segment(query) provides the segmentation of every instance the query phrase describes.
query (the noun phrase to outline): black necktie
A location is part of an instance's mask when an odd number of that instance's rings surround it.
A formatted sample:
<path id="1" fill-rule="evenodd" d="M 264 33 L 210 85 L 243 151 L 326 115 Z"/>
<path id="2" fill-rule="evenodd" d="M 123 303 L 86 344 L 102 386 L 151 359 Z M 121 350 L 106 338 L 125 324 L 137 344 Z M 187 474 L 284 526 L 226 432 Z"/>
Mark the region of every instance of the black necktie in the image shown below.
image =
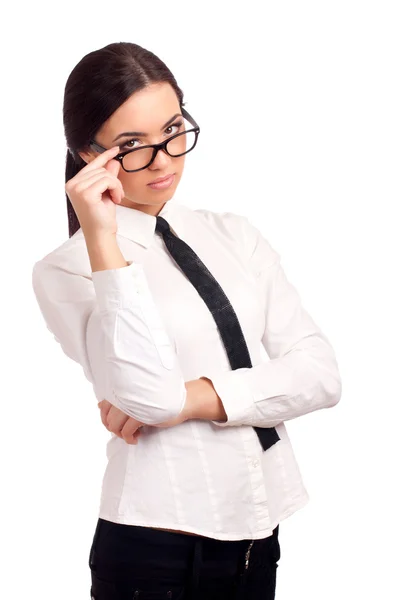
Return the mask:
<path id="1" fill-rule="evenodd" d="M 243 367 L 251 368 L 252 365 L 246 342 L 239 322 L 235 312 L 229 300 L 220 285 L 197 255 L 188 244 L 173 234 L 167 221 L 162 216 L 156 216 L 156 232 L 160 233 L 170 254 L 180 268 L 188 278 L 210 310 L 218 328 L 227 353 L 232 370 Z M 275 428 L 268 428 L 254 427 L 264 451 L 281 439 Z"/>

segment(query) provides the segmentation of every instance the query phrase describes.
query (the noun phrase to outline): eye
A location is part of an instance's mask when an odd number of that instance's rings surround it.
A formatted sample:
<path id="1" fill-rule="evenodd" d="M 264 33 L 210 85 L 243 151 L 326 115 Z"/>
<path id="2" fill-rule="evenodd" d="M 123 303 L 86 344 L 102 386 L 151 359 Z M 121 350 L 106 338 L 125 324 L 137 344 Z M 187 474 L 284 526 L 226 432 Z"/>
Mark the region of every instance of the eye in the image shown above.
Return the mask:
<path id="1" fill-rule="evenodd" d="M 127 150 L 136 148 L 138 146 L 130 145 L 135 142 L 140 142 L 140 138 L 134 138 L 130 140 L 129 140 L 123 145 L 119 148 L 122 150 Z M 179 130 L 183 124 L 183 121 L 181 121 L 173 124 L 169 126 L 165 129 L 166 132 L 172 128 L 176 127 L 176 131 L 175 131 L 168 133 L 168 136 L 173 135 L 174 135 L 179 132 Z"/>
<path id="2" fill-rule="evenodd" d="M 124 144 L 119 148 L 122 150 L 126 150 L 133 149 L 135 146 L 129 144 L 136 142 L 137 142 L 141 141 L 137 138 L 133 138 Z"/>
<path id="3" fill-rule="evenodd" d="M 178 130 L 174 132 L 174 134 L 178 133 L 180 128 L 183 124 L 183 122 L 181 121 L 179 122 L 178 122 L 174 124 L 169 126 L 166 130 L 167 132 L 167 129 L 171 129 L 172 127 L 176 127 L 177 129 Z"/>

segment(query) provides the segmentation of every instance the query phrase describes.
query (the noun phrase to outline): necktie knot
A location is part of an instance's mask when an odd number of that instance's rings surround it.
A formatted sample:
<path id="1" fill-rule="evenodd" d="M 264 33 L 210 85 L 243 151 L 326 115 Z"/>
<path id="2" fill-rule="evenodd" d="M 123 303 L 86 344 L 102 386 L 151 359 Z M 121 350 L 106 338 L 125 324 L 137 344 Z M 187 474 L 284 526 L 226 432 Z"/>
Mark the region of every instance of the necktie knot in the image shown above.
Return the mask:
<path id="1" fill-rule="evenodd" d="M 160 216 L 156 216 L 156 231 L 162 234 L 165 232 L 170 230 L 170 228 L 169 224 L 164 218 Z"/>

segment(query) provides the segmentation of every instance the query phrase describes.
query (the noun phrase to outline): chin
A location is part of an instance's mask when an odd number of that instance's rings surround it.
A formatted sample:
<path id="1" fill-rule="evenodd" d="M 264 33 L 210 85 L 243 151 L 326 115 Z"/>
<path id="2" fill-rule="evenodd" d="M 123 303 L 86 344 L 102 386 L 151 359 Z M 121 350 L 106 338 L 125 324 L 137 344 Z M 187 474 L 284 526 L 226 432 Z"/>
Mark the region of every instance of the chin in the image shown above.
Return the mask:
<path id="1" fill-rule="evenodd" d="M 167 189 L 163 190 L 150 190 L 149 198 L 152 204 L 159 204 L 160 202 L 164 202 L 169 200 L 173 198 L 176 192 L 177 186 L 177 182 L 175 181 L 173 186 Z"/>

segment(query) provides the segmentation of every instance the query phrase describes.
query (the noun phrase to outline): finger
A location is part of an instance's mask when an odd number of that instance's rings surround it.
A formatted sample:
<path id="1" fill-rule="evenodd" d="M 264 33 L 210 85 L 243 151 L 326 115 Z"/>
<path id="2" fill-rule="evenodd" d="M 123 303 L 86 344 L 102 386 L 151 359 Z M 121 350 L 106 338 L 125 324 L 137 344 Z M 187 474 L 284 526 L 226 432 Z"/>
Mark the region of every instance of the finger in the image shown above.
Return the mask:
<path id="1" fill-rule="evenodd" d="M 95 174 L 104 172 L 104 167 L 100 167 L 89 172 L 85 172 L 83 169 L 77 173 L 76 177 L 77 181 L 79 178 L 79 182 L 88 180 L 89 179 Z"/>
<path id="2" fill-rule="evenodd" d="M 95 183 L 105 177 L 107 181 L 117 181 L 120 188 L 121 194 L 125 195 L 121 181 L 117 178 L 114 180 L 112 175 L 109 175 L 108 170 L 100 169 L 92 175 L 85 177 L 85 179 L 81 180 L 76 184 L 75 188 L 76 192 L 80 193 L 87 190 L 91 186 Z"/>
<path id="3" fill-rule="evenodd" d="M 117 180 L 120 184 L 122 196 L 121 195 L 120 201 L 121 201 L 125 194 L 123 188 L 122 183 L 118 177 L 119 172 L 121 165 L 122 164 L 118 161 L 114 160 L 110 160 L 105 166 L 106 171 L 111 173 Z"/>
<path id="4" fill-rule="evenodd" d="M 127 443 L 130 444 L 136 444 L 138 443 L 138 439 L 142 433 L 140 428 L 138 428 L 133 434 L 129 435 L 128 436 L 125 432 L 123 435 L 122 430 L 118 432 L 112 432 Z"/>
<path id="5" fill-rule="evenodd" d="M 142 423 L 132 418 L 128 418 L 128 419 L 124 424 L 121 430 L 122 435 L 128 437 L 128 438 L 134 434 L 142 425 Z"/>
<path id="6" fill-rule="evenodd" d="M 130 417 L 113 405 L 107 416 L 107 423 L 109 431 L 115 433 L 119 433 L 122 429 L 127 421 L 128 421 Z"/>
<path id="7" fill-rule="evenodd" d="M 103 414 L 107 414 L 110 409 L 111 409 L 112 405 L 110 402 L 105 399 L 101 400 L 103 401 L 98 402 L 98 406 L 100 410 Z"/>
<path id="8" fill-rule="evenodd" d="M 124 440 L 128 443 L 134 443 L 140 435 L 140 428 L 142 425 L 142 423 L 132 418 L 129 418 L 122 428 L 120 433 Z"/>
<path id="9" fill-rule="evenodd" d="M 119 146 L 115 146 L 98 155 L 97 157 L 88 163 L 82 168 L 80 172 L 89 172 L 100 167 L 104 167 L 106 163 L 119 153 Z"/>
<path id="10" fill-rule="evenodd" d="M 141 433 L 140 427 L 133 435 L 129 437 L 125 436 L 121 436 L 124 441 L 129 444 L 133 445 L 137 445 L 138 441 L 139 438 L 142 432 Z"/>
<path id="11" fill-rule="evenodd" d="M 104 399 L 98 402 L 98 404 L 99 408 L 104 407 L 108 407 L 106 408 L 110 409 L 112 405 L 107 399 Z"/>
<path id="12" fill-rule="evenodd" d="M 104 175 L 94 181 L 95 182 L 88 187 L 84 190 L 88 193 L 88 197 L 93 198 L 97 194 L 101 194 L 108 191 L 112 200 L 116 204 L 120 204 L 123 196 L 122 186 L 119 180 L 114 177 L 110 174 L 110 176 Z M 90 188 L 91 193 L 87 192 Z"/>
<path id="13" fill-rule="evenodd" d="M 108 161 L 104 168 L 111 173 L 116 177 L 117 177 L 121 166 L 121 164 L 119 161 L 115 160 L 111 159 L 113 160 Z"/>
<path id="14" fill-rule="evenodd" d="M 106 174 L 110 173 L 115 176 L 119 183 L 121 190 L 121 200 L 125 194 L 121 180 L 118 177 L 118 169 L 112 171 L 103 167 L 102 167 L 88 173 L 84 173 L 83 176 L 80 176 L 82 171 L 77 174 L 77 181 L 75 185 L 76 192 L 79 192 L 83 190 Z M 118 161 L 110 161 L 118 165 L 119 165 Z"/>
<path id="15" fill-rule="evenodd" d="M 100 412 L 101 420 L 104 426 L 108 429 L 108 423 L 107 419 L 110 408 L 105 405 L 100 407 Z"/>

